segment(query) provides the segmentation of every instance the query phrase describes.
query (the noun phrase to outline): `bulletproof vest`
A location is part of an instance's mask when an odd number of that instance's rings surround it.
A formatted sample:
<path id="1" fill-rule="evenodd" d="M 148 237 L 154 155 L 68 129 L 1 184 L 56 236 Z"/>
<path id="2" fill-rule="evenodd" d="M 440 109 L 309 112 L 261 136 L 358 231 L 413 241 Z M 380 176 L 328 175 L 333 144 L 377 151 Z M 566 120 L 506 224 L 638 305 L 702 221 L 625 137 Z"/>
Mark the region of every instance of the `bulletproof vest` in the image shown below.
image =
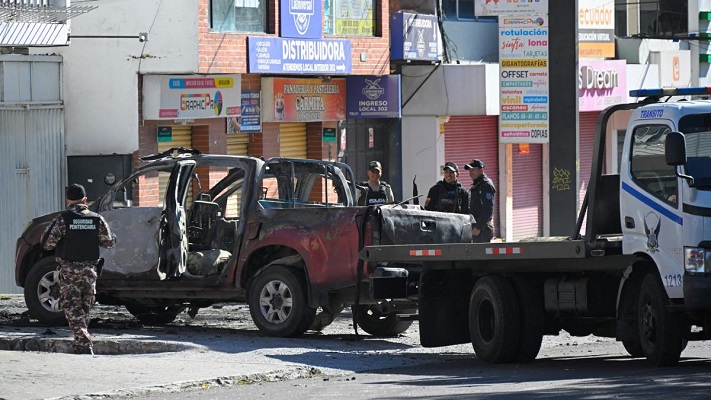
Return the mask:
<path id="1" fill-rule="evenodd" d="M 373 205 L 386 204 L 387 200 L 387 197 L 385 189 L 387 184 L 381 180 L 379 187 L 377 191 L 373 190 L 372 189 L 367 181 L 362 184 L 368 188 L 368 189 L 363 197 L 361 198 L 360 205 Z"/>
<path id="2" fill-rule="evenodd" d="M 56 256 L 64 260 L 74 262 L 96 260 L 100 258 L 99 247 L 99 224 L 100 218 L 98 214 L 91 212 L 84 214 L 78 214 L 68 210 L 61 214 L 65 224 L 66 232 L 57 245 L 57 251 Z"/>

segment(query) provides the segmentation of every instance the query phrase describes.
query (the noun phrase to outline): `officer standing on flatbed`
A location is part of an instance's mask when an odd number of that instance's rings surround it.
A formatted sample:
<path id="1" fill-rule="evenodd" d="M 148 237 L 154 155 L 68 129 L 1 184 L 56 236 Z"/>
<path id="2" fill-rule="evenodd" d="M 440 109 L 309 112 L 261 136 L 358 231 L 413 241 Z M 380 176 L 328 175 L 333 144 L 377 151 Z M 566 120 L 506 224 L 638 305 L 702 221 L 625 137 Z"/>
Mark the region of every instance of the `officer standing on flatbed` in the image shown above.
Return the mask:
<path id="1" fill-rule="evenodd" d="M 67 209 L 55 218 L 43 234 L 41 242 L 45 250 L 56 249 L 56 259 L 59 264 L 60 303 L 74 337 L 72 345 L 73 352 L 77 354 L 93 354 L 93 345 L 88 331 L 89 315 L 95 301 L 97 273 L 97 268 L 102 260 L 100 258 L 99 247 L 112 248 L 117 239 L 111 232 L 107 223 L 101 215 L 88 210 L 86 192 L 82 185 L 72 184 L 66 188 Z"/>

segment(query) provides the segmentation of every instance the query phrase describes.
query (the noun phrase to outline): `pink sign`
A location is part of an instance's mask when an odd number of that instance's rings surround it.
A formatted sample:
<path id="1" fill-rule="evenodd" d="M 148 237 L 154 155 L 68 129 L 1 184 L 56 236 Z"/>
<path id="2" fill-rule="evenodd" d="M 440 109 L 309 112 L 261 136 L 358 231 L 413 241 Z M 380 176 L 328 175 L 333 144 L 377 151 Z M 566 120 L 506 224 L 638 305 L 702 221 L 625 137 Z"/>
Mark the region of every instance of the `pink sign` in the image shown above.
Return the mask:
<path id="1" fill-rule="evenodd" d="M 596 61 L 579 60 L 579 67 L 578 81 L 579 93 L 579 111 L 598 111 L 603 110 L 611 105 L 623 103 L 627 102 L 626 73 L 626 62 L 622 60 Z"/>

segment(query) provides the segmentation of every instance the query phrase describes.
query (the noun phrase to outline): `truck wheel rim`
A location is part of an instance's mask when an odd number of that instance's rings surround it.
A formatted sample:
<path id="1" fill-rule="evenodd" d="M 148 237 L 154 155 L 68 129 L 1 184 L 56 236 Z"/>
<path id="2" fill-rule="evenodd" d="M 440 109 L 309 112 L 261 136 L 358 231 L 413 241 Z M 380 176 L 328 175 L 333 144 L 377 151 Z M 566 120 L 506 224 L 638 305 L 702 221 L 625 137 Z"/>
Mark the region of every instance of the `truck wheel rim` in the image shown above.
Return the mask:
<path id="1" fill-rule="evenodd" d="M 288 318 L 291 313 L 293 305 L 293 297 L 290 288 L 283 282 L 277 280 L 273 280 L 264 285 L 260 293 L 259 303 L 262 316 L 270 323 L 279 324 L 284 323 Z"/>
<path id="2" fill-rule="evenodd" d="M 651 343 L 655 343 L 656 339 L 655 329 L 656 323 L 655 308 L 653 303 L 651 299 L 647 299 L 642 309 L 642 328 L 645 339 Z"/>
<path id="3" fill-rule="evenodd" d="M 59 285 L 59 274 L 57 270 L 51 271 L 45 274 L 39 282 L 37 290 L 38 297 L 41 305 L 46 309 L 53 312 L 61 312 Z"/>

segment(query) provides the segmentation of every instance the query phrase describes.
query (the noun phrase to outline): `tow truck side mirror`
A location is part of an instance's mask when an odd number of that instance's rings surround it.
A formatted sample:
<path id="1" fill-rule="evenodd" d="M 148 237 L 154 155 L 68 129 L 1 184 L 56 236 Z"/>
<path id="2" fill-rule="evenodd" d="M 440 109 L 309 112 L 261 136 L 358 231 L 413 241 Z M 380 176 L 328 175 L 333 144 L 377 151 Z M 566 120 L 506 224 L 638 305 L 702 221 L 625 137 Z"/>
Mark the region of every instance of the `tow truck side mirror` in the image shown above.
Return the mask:
<path id="1" fill-rule="evenodd" d="M 667 134 L 665 141 L 665 157 L 667 165 L 675 166 L 684 165 L 687 161 L 685 141 L 685 136 L 680 132 L 674 131 Z"/>

